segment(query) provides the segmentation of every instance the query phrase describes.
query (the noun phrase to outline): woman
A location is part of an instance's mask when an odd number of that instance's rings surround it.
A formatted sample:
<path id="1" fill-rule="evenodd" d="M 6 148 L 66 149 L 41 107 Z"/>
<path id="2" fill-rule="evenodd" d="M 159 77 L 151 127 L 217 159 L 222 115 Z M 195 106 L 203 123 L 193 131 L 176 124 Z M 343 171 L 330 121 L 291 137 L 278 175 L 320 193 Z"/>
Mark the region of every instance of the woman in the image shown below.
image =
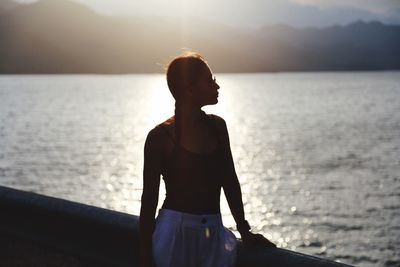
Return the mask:
<path id="1" fill-rule="evenodd" d="M 141 267 L 153 266 L 162 267 L 167 266 L 180 267 L 203 266 L 222 267 L 235 266 L 236 256 L 236 239 L 232 233 L 222 225 L 219 201 L 222 187 L 239 232 L 245 245 L 259 244 L 270 246 L 276 246 L 259 234 L 251 234 L 249 223 L 245 220 L 240 185 L 235 170 L 231 152 L 227 128 L 224 120 L 219 116 L 208 114 L 201 110 L 203 106 L 217 103 L 219 85 L 216 82 L 207 63 L 198 53 L 187 53 L 172 60 L 167 68 L 167 80 L 168 86 L 175 100 L 175 115 L 152 129 L 148 134 L 144 150 L 144 179 L 140 220 Z M 166 189 L 166 197 L 155 221 L 155 215 L 158 199 L 160 176 L 162 174 Z"/>

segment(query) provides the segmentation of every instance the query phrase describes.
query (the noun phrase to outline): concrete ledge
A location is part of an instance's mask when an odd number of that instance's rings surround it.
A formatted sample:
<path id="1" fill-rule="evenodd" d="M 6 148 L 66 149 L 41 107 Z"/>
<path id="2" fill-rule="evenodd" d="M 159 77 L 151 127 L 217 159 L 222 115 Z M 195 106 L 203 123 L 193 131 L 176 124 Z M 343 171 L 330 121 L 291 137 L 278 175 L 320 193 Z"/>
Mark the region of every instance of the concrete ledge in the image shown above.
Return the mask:
<path id="1" fill-rule="evenodd" d="M 139 248 L 138 216 L 131 215 L 74 202 L 0 186 L 0 237 L 13 243 L 13 247 L 35 247 L 48 253 L 37 254 L 45 257 L 62 258 L 59 265 L 54 263 L 50 266 L 138 266 Z M 350 266 L 347 265 L 279 248 L 244 248 L 239 240 L 239 251 L 238 266 L 247 267 L 263 267 L 272 266 L 276 267 L 307 266 L 329 267 Z M 13 256 L 10 250 L 5 250 L 0 254 L 3 259 L 11 261 Z M 21 260 L 18 266 L 31 266 L 29 259 L 33 255 L 28 253 L 25 260 Z"/>
<path id="2" fill-rule="evenodd" d="M 1 212 L 0 233 L 22 239 L 32 240 L 39 244 L 82 259 L 87 262 L 92 262 L 97 266 L 135 266 L 139 255 L 138 228 L 138 217 L 122 213 L 51 197 L 4 187 L 0 187 L 0 208 Z"/>

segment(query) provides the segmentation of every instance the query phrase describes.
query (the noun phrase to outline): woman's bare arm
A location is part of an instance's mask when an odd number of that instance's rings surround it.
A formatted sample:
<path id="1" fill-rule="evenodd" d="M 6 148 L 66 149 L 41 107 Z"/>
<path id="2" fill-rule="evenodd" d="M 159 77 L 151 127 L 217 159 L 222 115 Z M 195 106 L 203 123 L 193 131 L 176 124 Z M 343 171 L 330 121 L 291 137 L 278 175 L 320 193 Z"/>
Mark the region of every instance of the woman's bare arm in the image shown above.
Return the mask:
<path id="1" fill-rule="evenodd" d="M 237 227 L 245 244 L 256 245 L 256 244 L 271 247 L 275 247 L 275 244 L 274 244 L 260 234 L 254 234 L 250 232 L 250 227 L 245 219 L 245 215 L 243 206 L 242 195 L 239 181 L 235 170 L 234 163 L 230 147 L 229 135 L 225 121 L 222 118 L 218 117 L 219 124 L 218 122 L 219 131 L 221 134 L 224 147 L 224 162 L 223 183 L 223 187 L 226 198 L 232 214 L 238 227 Z"/>
<path id="2" fill-rule="evenodd" d="M 240 185 L 235 169 L 232 155 L 230 147 L 229 135 L 225 121 L 222 118 L 218 117 L 218 125 L 219 131 L 223 145 L 224 149 L 224 156 L 223 163 L 224 161 L 223 182 L 223 187 L 225 195 L 233 217 L 234 217 L 236 223 L 239 224 L 243 223 L 245 220 L 245 216 L 243 207 L 242 196 Z"/>
<path id="3" fill-rule="evenodd" d="M 141 200 L 141 206 L 139 223 L 140 239 L 140 258 L 141 266 L 153 266 L 152 251 L 152 234 L 154 229 L 155 219 L 155 214 L 158 202 L 162 156 L 162 147 L 161 136 L 159 133 L 159 129 L 153 128 L 147 136 L 144 148 L 144 157 L 143 180 L 143 190 Z"/>

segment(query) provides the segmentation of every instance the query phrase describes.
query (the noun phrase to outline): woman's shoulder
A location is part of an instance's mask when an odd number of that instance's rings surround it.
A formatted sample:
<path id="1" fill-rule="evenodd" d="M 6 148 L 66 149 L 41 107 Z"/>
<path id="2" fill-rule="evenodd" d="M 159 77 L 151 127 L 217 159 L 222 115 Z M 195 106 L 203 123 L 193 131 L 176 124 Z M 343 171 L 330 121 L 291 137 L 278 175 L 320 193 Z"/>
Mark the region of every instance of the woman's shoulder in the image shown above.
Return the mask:
<path id="1" fill-rule="evenodd" d="M 228 132 L 225 120 L 220 116 L 213 114 L 207 114 L 213 121 L 218 135 L 222 140 L 226 140 L 228 135 Z"/>
<path id="2" fill-rule="evenodd" d="M 209 113 L 211 114 L 206 114 L 207 116 L 213 119 L 218 123 L 225 123 L 225 121 L 221 116 L 214 114 L 213 114 Z"/>
<path id="3" fill-rule="evenodd" d="M 168 154 L 171 149 L 172 146 L 168 136 L 168 123 L 164 122 L 158 124 L 151 129 L 148 133 L 145 143 L 145 151 L 152 151 L 163 158 Z"/>
<path id="4" fill-rule="evenodd" d="M 149 132 L 156 133 L 162 132 L 163 128 L 169 128 L 175 123 L 174 116 L 171 117 L 159 123 L 153 127 Z"/>
<path id="5" fill-rule="evenodd" d="M 220 116 L 215 114 L 206 114 L 208 117 L 212 119 L 215 123 L 215 124 L 219 130 L 223 130 L 226 129 L 226 123 L 224 119 Z"/>
<path id="6" fill-rule="evenodd" d="M 174 131 L 172 129 L 174 128 L 172 128 L 175 122 L 174 121 L 174 117 L 171 117 L 158 124 L 151 129 L 148 134 L 148 138 L 149 138 L 156 142 L 160 142 L 165 143 L 165 142 L 169 136 L 169 135 L 173 135 Z"/>
<path id="7" fill-rule="evenodd" d="M 156 125 L 155 128 L 163 134 L 167 134 L 166 133 L 170 135 L 174 133 L 173 129 L 175 124 L 175 120 L 174 116 L 173 116 Z"/>

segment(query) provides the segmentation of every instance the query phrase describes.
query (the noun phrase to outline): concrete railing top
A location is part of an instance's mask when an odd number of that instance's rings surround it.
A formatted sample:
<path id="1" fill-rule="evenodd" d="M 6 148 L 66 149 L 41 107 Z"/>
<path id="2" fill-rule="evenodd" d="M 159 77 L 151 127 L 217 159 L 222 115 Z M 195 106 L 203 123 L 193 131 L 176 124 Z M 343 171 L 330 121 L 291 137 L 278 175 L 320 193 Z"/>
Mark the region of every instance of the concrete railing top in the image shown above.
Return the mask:
<path id="1" fill-rule="evenodd" d="M 138 266 L 139 252 L 139 243 L 138 216 L 128 214 L 56 198 L 0 186 L 0 209 L 2 214 L 0 222 L 0 234 L 21 239 L 33 240 L 35 243 L 84 260 L 86 262 L 91 262 L 96 266 Z M 294 266 L 298 267 L 307 266 L 333 267 L 350 266 L 341 263 L 279 248 L 246 248 L 238 241 L 239 249 L 238 266 L 255 267 L 279 266 L 286 267 Z"/>

